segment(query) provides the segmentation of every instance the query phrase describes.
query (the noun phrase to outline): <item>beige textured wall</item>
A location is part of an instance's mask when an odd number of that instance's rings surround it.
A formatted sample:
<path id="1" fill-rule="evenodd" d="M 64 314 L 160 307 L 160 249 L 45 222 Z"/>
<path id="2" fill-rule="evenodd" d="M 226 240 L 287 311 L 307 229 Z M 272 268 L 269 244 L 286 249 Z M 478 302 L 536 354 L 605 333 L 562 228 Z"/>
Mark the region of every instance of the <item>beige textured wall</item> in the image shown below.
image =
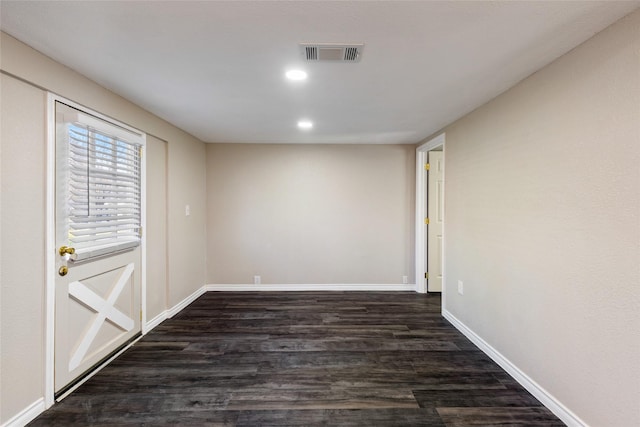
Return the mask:
<path id="1" fill-rule="evenodd" d="M 167 171 L 168 143 L 148 134 L 146 142 L 146 154 L 147 164 L 154 166 L 147 169 L 147 192 L 146 196 L 147 220 L 145 233 L 147 245 L 147 288 L 146 315 L 148 322 L 169 308 L 167 300 L 168 270 L 167 262 L 168 252 L 168 224 L 167 213 L 168 203 L 167 199 L 168 189 L 167 182 L 168 178 Z"/>
<path id="2" fill-rule="evenodd" d="M 1 33 L 1 68 L 3 72 L 1 92 L 2 116 L 2 224 L 1 295 L 2 313 L 1 334 L 0 423 L 3 423 L 44 395 L 44 310 L 45 198 L 46 92 L 35 87 L 44 88 L 168 141 L 166 164 L 147 163 L 151 177 L 161 173 L 157 168 L 166 168 L 168 172 L 168 223 L 167 238 L 170 249 L 168 265 L 149 261 L 149 277 L 161 276 L 167 269 L 170 273 L 166 304 L 169 308 L 205 284 L 206 241 L 205 200 L 205 148 L 202 142 L 99 86 L 81 75 L 53 61 L 4 33 Z M 152 304 L 149 320 L 163 304 L 162 296 L 153 293 L 147 297 Z M 192 200 L 190 220 L 184 221 L 184 206 L 180 206 L 184 199 Z M 149 292 L 160 292 L 152 283 Z M 30 83 L 29 85 L 11 76 L 15 76 Z"/>
<path id="3" fill-rule="evenodd" d="M 205 144 L 196 143 L 188 144 L 174 144 L 170 143 L 168 148 L 169 162 L 169 181 L 168 186 L 169 194 L 168 205 L 169 239 L 168 243 L 169 269 L 169 288 L 168 299 L 169 307 L 173 307 L 196 290 L 205 284 L 206 268 L 206 161 Z M 190 205 L 190 216 L 185 216 L 185 205 Z"/>
<path id="4" fill-rule="evenodd" d="M 640 426 L 640 11 L 609 28 L 491 102 L 446 129 L 446 309 L 591 426 Z M 457 294 L 457 280 L 464 280 L 464 295 Z"/>
<path id="5" fill-rule="evenodd" d="M 260 275 L 264 284 L 400 284 L 404 274 L 413 283 L 415 147 L 398 145 L 300 145 L 208 144 L 207 148 L 208 240 L 208 284 L 253 284 L 253 275 Z"/>
<path id="6" fill-rule="evenodd" d="M 1 75 L 0 80 L 1 99 L 0 106 L 1 179 L 0 232 L 1 255 L 0 260 L 0 363 L 1 367 L 0 388 L 0 424 L 42 396 L 42 387 L 44 375 L 44 302 L 45 190 L 45 156 L 43 142 L 46 134 L 45 125 L 46 121 L 45 98 L 43 92 L 17 80 Z"/>

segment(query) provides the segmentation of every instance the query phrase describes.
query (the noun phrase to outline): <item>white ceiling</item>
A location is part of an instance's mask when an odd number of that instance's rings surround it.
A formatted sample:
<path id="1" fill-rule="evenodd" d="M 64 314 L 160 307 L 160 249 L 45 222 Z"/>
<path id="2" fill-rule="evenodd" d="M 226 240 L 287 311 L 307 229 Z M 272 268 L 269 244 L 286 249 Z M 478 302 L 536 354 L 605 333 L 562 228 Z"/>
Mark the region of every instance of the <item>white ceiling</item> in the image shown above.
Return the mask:
<path id="1" fill-rule="evenodd" d="M 207 142 L 304 143 L 416 143 L 486 102 L 640 6 L 639 1 L 520 1 L 516 2 L 388 1 L 122 1 L 118 2 L 4 1 L 0 2 L 0 29 Z M 298 44 L 302 42 L 365 43 L 361 61 L 355 63 L 305 63 Z M 294 66 L 310 73 L 306 82 L 287 82 L 283 73 Z M 300 132 L 295 125 L 301 117 L 314 121 L 314 129 Z"/>

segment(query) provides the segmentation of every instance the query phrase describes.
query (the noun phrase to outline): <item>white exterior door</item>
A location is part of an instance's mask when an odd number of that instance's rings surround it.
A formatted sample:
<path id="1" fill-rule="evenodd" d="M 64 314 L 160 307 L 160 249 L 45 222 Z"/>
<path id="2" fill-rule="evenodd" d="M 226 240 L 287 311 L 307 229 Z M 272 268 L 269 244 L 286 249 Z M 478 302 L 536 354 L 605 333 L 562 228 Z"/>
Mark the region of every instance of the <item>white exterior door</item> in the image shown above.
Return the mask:
<path id="1" fill-rule="evenodd" d="M 427 226 L 428 230 L 427 256 L 428 274 L 427 288 L 429 292 L 442 292 L 443 264 L 443 229 L 444 213 L 443 208 L 444 174 L 443 151 L 430 151 L 428 154 L 429 169 L 428 174 L 428 214 L 429 222 Z"/>
<path id="2" fill-rule="evenodd" d="M 57 395 L 119 348 L 137 336 L 141 330 L 141 194 L 142 184 L 141 155 L 145 137 L 56 101 L 55 105 L 56 125 L 56 246 L 52 249 L 56 254 L 54 357 L 54 388 Z"/>

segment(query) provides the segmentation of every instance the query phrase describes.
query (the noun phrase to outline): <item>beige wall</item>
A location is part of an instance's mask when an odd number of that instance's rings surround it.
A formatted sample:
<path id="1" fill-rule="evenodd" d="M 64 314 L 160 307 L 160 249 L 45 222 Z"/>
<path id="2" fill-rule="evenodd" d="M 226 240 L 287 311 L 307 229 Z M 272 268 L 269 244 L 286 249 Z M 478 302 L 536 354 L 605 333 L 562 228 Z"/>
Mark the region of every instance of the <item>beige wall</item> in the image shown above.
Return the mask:
<path id="1" fill-rule="evenodd" d="M 205 203 L 205 148 L 202 142 L 99 86 L 77 73 L 55 62 L 5 34 L 1 33 L 1 66 L 3 74 L 1 90 L 2 126 L 2 193 L 1 228 L 2 256 L 0 261 L 1 285 L 0 416 L 1 424 L 44 396 L 44 300 L 45 220 L 46 91 L 40 88 L 46 89 L 168 141 L 165 161 L 161 160 L 163 154 L 156 150 L 159 141 L 150 137 L 150 158 L 147 165 L 150 178 L 161 176 L 164 168 L 168 174 L 166 182 L 160 183 L 154 179 L 147 182 L 151 192 L 163 191 L 157 185 L 166 187 L 168 200 L 166 242 L 169 252 L 169 262 L 157 262 L 157 253 L 150 253 L 148 277 L 161 277 L 169 271 L 168 289 L 161 291 L 155 282 L 151 284 L 147 298 L 150 303 L 149 319 L 161 312 L 162 306 L 171 307 L 205 285 L 206 240 Z M 184 220 L 184 201 L 191 202 L 192 216 Z M 152 242 L 163 239 L 154 234 Z"/>
<path id="2" fill-rule="evenodd" d="M 147 320 L 152 320 L 170 307 L 167 300 L 168 286 L 168 268 L 167 264 L 168 248 L 168 221 L 167 217 L 168 207 L 167 195 L 168 191 L 168 173 L 167 169 L 168 143 L 148 134 L 145 153 L 148 165 L 154 165 L 147 170 L 147 219 L 145 232 L 147 247 L 147 277 L 146 283 L 147 289 L 146 316 Z"/>
<path id="3" fill-rule="evenodd" d="M 207 148 L 208 284 L 253 284 L 253 275 L 260 275 L 264 284 L 401 284 L 403 274 L 413 283 L 415 147 L 403 145 L 316 145 L 208 144 Z"/>
<path id="4" fill-rule="evenodd" d="M 206 270 L 206 158 L 205 145 L 200 143 L 186 144 L 174 144 L 170 142 L 169 147 L 168 217 L 169 229 L 168 237 L 169 277 L 168 303 L 171 308 L 205 284 Z M 190 205 L 190 216 L 185 216 L 185 205 Z"/>
<path id="5" fill-rule="evenodd" d="M 46 111 L 44 107 L 46 98 L 43 92 L 17 80 L 1 75 L 0 129 L 0 168 L 1 180 L 0 231 L 1 235 L 0 278 L 1 305 L 0 310 L 0 424 L 42 396 L 42 387 L 44 380 L 44 296 L 45 198 L 45 158 L 43 139 L 45 135 Z"/>
<path id="6" fill-rule="evenodd" d="M 446 129 L 446 309 L 591 426 L 640 426 L 640 12 L 636 12 Z M 464 280 L 464 295 L 457 294 L 457 280 Z"/>

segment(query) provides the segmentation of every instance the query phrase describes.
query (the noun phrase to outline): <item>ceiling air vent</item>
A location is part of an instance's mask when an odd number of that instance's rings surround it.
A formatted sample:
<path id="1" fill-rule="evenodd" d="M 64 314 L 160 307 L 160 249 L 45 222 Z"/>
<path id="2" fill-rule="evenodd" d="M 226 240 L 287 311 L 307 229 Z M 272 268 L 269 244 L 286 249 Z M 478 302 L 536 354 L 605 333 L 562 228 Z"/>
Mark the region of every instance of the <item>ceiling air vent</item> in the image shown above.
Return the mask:
<path id="1" fill-rule="evenodd" d="M 306 60 L 311 61 L 317 60 L 318 58 L 318 50 L 317 46 L 305 46 L 305 52 Z"/>
<path id="2" fill-rule="evenodd" d="M 305 43 L 300 44 L 305 59 L 308 61 L 327 61 L 350 62 L 359 62 L 364 45 L 365 44 L 327 44 Z"/>

